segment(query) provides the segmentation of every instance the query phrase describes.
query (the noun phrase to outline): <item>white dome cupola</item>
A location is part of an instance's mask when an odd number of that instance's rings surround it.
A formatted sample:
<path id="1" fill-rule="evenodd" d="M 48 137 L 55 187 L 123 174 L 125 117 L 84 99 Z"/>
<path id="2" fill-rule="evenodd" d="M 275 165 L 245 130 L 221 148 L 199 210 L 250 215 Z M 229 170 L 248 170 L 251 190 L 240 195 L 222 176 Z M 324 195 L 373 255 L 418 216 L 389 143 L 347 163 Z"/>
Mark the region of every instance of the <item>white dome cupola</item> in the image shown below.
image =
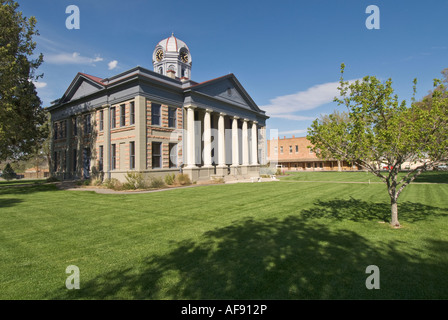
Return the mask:
<path id="1" fill-rule="evenodd" d="M 169 37 L 159 42 L 156 46 L 152 56 L 154 71 L 156 72 L 174 78 L 187 79 L 191 79 L 191 70 L 192 60 L 189 48 L 182 40 L 178 39 L 173 34 Z"/>

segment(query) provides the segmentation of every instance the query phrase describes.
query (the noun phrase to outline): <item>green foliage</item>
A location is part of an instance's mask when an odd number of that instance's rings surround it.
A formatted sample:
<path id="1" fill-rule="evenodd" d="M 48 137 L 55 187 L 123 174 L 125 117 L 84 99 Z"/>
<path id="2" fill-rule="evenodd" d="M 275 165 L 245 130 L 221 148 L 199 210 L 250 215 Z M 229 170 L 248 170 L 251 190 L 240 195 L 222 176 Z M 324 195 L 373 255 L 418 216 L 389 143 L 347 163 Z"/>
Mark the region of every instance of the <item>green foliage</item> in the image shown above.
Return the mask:
<path id="1" fill-rule="evenodd" d="M 170 174 L 166 175 L 164 179 L 166 184 L 169 185 L 173 185 L 175 181 L 176 178 L 174 173 L 172 174 Z"/>
<path id="2" fill-rule="evenodd" d="M 141 172 L 137 172 L 131 171 L 126 173 L 128 174 L 125 177 L 127 181 L 123 186 L 124 189 L 132 190 L 139 189 L 144 189 L 148 186 Z"/>
<path id="3" fill-rule="evenodd" d="M 22 16 L 17 2 L 10 0 L 2 0 L 0 4 L 0 119 L 0 160 L 25 158 L 34 153 L 37 147 L 42 143 L 46 136 L 46 131 L 42 127 L 46 117 L 41 105 L 41 101 L 37 94 L 33 81 L 37 81 L 41 76 L 34 73 L 43 61 L 42 54 L 33 60 L 33 52 L 36 46 L 33 37 L 39 33 L 35 28 L 37 20 L 33 17 L 27 18 Z"/>
<path id="4" fill-rule="evenodd" d="M 50 177 L 46 179 L 46 182 L 59 182 L 60 180 L 54 176 L 50 176 Z"/>
<path id="5" fill-rule="evenodd" d="M 150 177 L 149 182 L 149 183 L 148 187 L 153 189 L 157 189 L 164 188 L 165 186 L 165 184 L 164 180 L 160 177 Z"/>
<path id="6" fill-rule="evenodd" d="M 350 161 L 365 168 L 380 178 L 386 183 L 391 200 L 392 208 L 392 214 L 396 213 L 396 204 L 398 197 L 405 187 L 410 183 L 422 172 L 433 167 L 438 163 L 448 158 L 448 100 L 444 84 L 439 80 L 435 80 L 433 92 L 421 102 L 417 103 L 413 97 L 411 106 L 407 108 L 405 100 L 400 102 L 392 87 L 392 79 L 382 82 L 373 76 L 368 76 L 350 83 L 343 79 L 345 65 L 341 64 L 340 95 L 333 100 L 340 105 L 344 105 L 348 111 L 341 113 L 335 113 L 316 119 L 308 130 L 307 137 L 314 146 L 314 150 L 321 158 L 331 158 Z M 423 161 L 422 165 L 411 171 L 398 182 L 397 178 L 399 169 L 404 161 Z M 381 163 L 393 168 L 385 173 L 381 172 Z M 399 225 L 397 217 L 392 223 Z M 417 81 L 414 79 L 414 94 Z"/>
<path id="7" fill-rule="evenodd" d="M 2 178 L 8 181 L 14 179 L 16 176 L 16 174 L 10 164 L 8 163 L 5 167 L 2 173 Z"/>

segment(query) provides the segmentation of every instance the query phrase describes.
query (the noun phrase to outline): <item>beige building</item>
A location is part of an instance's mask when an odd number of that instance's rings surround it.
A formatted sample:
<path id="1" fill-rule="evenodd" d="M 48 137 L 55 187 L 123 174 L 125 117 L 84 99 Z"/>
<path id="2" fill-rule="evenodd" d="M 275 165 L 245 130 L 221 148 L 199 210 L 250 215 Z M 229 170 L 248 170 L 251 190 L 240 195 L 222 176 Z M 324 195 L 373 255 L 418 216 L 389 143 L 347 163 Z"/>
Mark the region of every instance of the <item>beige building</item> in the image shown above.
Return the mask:
<path id="1" fill-rule="evenodd" d="M 157 44 L 152 55 L 154 72 L 139 66 L 112 77 L 104 79 L 83 73 L 78 73 L 62 97 L 49 106 L 53 126 L 51 174 L 63 179 L 77 179 L 95 177 L 124 179 L 128 172 L 134 171 L 157 176 L 181 172 L 188 174 L 193 181 L 215 178 L 243 178 L 259 176 L 260 167 L 265 161 L 265 123 L 268 118 L 258 107 L 233 74 L 198 83 L 191 80 L 191 53 L 186 44 L 172 35 Z"/>

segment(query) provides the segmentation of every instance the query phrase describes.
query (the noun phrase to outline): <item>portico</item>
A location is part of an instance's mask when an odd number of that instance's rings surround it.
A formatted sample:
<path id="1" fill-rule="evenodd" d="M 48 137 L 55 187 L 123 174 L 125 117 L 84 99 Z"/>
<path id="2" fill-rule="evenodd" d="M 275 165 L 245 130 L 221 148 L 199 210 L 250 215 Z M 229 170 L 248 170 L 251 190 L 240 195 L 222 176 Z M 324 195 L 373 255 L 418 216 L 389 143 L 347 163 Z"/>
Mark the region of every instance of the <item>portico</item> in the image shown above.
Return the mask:
<path id="1" fill-rule="evenodd" d="M 225 113 L 215 111 L 209 108 L 202 109 L 192 105 L 185 106 L 186 114 L 186 148 L 187 154 L 186 156 L 187 162 L 184 167 L 184 172 L 189 174 L 195 180 L 201 180 L 201 177 L 211 177 L 242 176 L 249 177 L 258 176 L 259 168 L 258 132 L 257 121 L 228 115 Z"/>

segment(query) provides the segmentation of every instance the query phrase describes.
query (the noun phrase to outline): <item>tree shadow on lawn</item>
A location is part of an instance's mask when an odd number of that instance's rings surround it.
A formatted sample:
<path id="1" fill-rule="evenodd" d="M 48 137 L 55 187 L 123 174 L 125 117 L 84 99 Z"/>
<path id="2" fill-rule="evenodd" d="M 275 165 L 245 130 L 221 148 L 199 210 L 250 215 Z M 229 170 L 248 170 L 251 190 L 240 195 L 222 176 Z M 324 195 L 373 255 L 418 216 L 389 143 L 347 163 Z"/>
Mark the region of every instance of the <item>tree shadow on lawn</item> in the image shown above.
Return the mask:
<path id="1" fill-rule="evenodd" d="M 24 185 L 20 185 L 0 186 L 0 196 L 2 195 L 13 194 L 29 194 L 39 192 L 53 191 L 57 191 L 59 190 L 54 183 L 48 183 L 46 184 Z"/>
<path id="2" fill-rule="evenodd" d="M 372 299 L 447 298 L 446 271 L 448 266 L 447 241 L 428 243 L 428 249 L 435 254 L 430 258 L 423 259 L 417 249 L 397 243 L 384 243 L 377 241 L 372 244 L 367 239 L 352 231 L 330 228 L 326 225 L 296 216 L 290 216 L 284 219 L 274 218 L 261 220 L 249 219 L 236 221 L 231 225 L 204 233 L 198 240 L 183 241 L 176 244 L 173 250 L 165 254 L 149 256 L 135 265 L 102 274 L 83 283 L 87 271 L 80 270 L 81 290 L 67 290 L 61 282 L 61 287 L 50 294 L 50 299 L 225 299 Z M 380 270 L 380 290 L 368 290 L 365 284 L 368 276 L 365 272 L 368 265 L 377 265 Z"/>
<path id="3" fill-rule="evenodd" d="M 446 171 L 428 171 L 424 172 L 415 179 L 415 182 L 426 183 L 448 183 L 448 172 Z"/>
<path id="4" fill-rule="evenodd" d="M 10 207 L 20 203 L 24 201 L 20 199 L 10 198 L 0 198 L 0 208 Z"/>
<path id="5" fill-rule="evenodd" d="M 391 206 L 387 203 L 376 203 L 350 198 L 349 200 L 343 199 L 337 199 L 326 201 L 319 200 L 315 203 L 315 207 L 302 211 L 303 216 L 308 219 L 311 218 L 325 218 L 334 219 L 339 221 L 348 220 L 356 222 L 367 221 L 371 220 L 376 221 L 390 221 L 391 215 Z M 442 208 L 406 201 L 398 203 L 398 216 L 400 221 L 402 219 L 411 222 L 416 222 L 430 218 L 435 215 L 442 216 L 448 216 L 447 210 Z"/>

